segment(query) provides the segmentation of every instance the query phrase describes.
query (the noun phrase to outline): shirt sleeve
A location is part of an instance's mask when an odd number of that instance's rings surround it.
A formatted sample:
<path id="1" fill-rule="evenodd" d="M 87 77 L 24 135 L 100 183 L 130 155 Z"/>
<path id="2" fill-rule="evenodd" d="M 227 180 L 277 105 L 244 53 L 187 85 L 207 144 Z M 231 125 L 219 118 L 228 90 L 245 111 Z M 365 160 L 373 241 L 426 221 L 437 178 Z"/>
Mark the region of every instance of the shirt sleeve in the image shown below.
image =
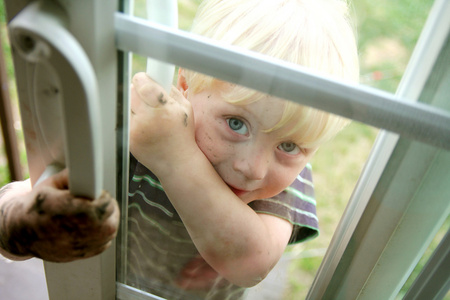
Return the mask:
<path id="1" fill-rule="evenodd" d="M 312 180 L 312 173 L 311 166 L 308 164 L 297 177 L 294 182 L 281 193 L 269 199 L 256 200 L 249 203 L 249 206 L 258 213 L 265 213 L 280 217 L 290 222 L 293 226 L 293 231 L 289 243 L 292 244 L 306 241 L 313 238 L 317 237 L 319 233 L 318 220 L 316 213 L 316 203 L 314 193 L 314 188 Z"/>

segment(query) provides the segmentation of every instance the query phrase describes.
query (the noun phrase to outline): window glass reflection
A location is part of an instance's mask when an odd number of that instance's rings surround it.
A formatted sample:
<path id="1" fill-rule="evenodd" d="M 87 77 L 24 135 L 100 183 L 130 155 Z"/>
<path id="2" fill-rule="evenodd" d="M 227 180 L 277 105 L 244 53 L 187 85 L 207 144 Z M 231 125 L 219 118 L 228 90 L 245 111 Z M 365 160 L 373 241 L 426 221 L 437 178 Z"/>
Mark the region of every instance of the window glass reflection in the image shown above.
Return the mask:
<path id="1" fill-rule="evenodd" d="M 172 298 L 179 293 L 181 298 L 187 299 L 182 289 L 172 288 L 184 273 L 194 273 L 196 269 L 211 275 L 207 289 L 201 288 L 190 294 L 194 297 L 208 295 L 222 300 L 223 295 L 239 295 L 242 290 L 226 283 L 216 275 L 198 254 L 197 250 L 176 211 L 173 207 L 157 200 L 165 195 L 158 178 L 144 169 L 142 165 L 132 158 L 130 166 L 133 174 L 130 178 L 129 229 L 128 240 L 129 244 L 127 278 L 129 284 L 165 297 Z M 290 266 L 289 279 L 283 282 L 283 288 L 287 285 L 286 291 L 278 290 L 285 295 L 286 299 L 296 299 L 304 297 L 320 262 L 373 143 L 377 130 L 361 124 L 353 123 L 346 128 L 335 140 L 322 147 L 312 161 L 314 172 L 314 186 L 321 224 L 321 237 L 308 243 L 290 246 L 282 262 L 288 261 Z M 363 37 L 364 31 L 381 25 L 373 25 L 375 18 L 371 19 L 363 12 L 359 18 L 359 11 L 376 11 L 379 7 L 374 8 L 368 3 L 355 8 L 358 16 L 359 44 L 362 61 L 362 83 L 393 91 L 397 85 L 411 52 L 412 40 L 417 39 L 419 31 L 414 31 L 406 42 L 399 38 L 404 27 L 395 34 L 385 36 L 385 31 L 375 32 Z M 187 30 L 190 26 L 192 17 L 200 1 L 180 1 L 180 27 Z M 145 58 L 136 57 L 133 62 L 133 74 L 145 70 Z M 136 15 L 144 17 L 142 4 L 136 2 Z M 419 14 L 422 24 L 427 14 L 418 9 L 410 14 Z M 388 20 L 390 15 L 386 12 L 377 12 Z M 308 176 L 298 180 L 312 182 Z M 168 240 L 167 244 L 161 244 L 162 239 Z M 386 3 L 386 11 L 391 7 Z M 342 181 L 334 180 L 341 177 Z M 394 48 L 398 51 L 393 53 Z"/>

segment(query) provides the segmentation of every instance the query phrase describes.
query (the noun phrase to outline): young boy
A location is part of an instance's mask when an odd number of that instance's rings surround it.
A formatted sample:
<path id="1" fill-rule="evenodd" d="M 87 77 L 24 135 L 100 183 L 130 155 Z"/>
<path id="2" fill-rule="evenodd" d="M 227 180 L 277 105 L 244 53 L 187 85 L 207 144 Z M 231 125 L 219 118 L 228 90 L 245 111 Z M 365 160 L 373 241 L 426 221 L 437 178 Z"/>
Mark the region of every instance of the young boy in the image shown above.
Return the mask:
<path id="1" fill-rule="evenodd" d="M 319 145 L 333 137 L 347 122 L 341 118 L 186 70 L 180 69 L 177 88 L 173 88 L 170 96 L 144 74 L 138 74 L 133 78 L 130 133 L 130 147 L 132 155 L 129 209 L 129 238 L 127 283 L 171 299 L 236 299 L 242 296 L 243 287 L 253 286 L 263 279 L 280 258 L 288 243 L 304 240 L 316 234 L 315 208 L 299 190 L 311 196 L 313 187 L 296 179 L 302 171 L 300 178 L 308 176 L 308 169 L 304 169 Z M 205 0 L 199 8 L 192 31 L 207 37 L 299 64 L 316 71 L 355 82 L 358 77 L 358 64 L 354 36 L 346 17 L 345 5 L 339 1 L 297 0 Z"/>
<path id="2" fill-rule="evenodd" d="M 186 70 L 180 70 L 177 87 L 169 96 L 156 84 L 143 74 L 136 75 L 133 80 L 131 116 L 131 176 L 128 226 L 129 232 L 127 283 L 171 299 L 237 299 L 242 296 L 243 288 L 254 285 L 263 279 L 280 258 L 287 244 L 308 239 L 317 234 L 317 219 L 313 202 L 308 170 L 305 166 L 320 144 L 331 139 L 347 122 L 334 116 Z M 206 0 L 201 4 L 192 32 L 218 40 L 302 65 L 316 71 L 346 80 L 356 81 L 358 76 L 357 54 L 352 30 L 347 20 L 345 5 L 338 0 Z"/>

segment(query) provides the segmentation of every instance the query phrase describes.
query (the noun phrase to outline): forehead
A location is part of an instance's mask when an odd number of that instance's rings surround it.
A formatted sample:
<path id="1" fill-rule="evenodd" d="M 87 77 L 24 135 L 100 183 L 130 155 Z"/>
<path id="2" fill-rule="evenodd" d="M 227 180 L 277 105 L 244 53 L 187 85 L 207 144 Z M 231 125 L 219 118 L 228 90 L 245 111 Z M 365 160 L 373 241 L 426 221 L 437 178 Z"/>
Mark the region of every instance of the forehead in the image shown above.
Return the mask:
<path id="1" fill-rule="evenodd" d="M 217 81 L 213 86 L 196 93 L 189 94 L 189 99 L 194 109 L 194 113 L 200 113 L 195 110 L 200 110 L 218 113 L 225 113 L 239 117 L 248 118 L 259 124 L 258 129 L 265 131 L 272 131 L 281 129 L 280 122 L 284 117 L 286 108 L 288 101 L 262 93 L 254 92 L 249 89 L 234 85 L 229 83 Z"/>
<path id="2" fill-rule="evenodd" d="M 275 127 L 279 123 L 282 118 L 284 111 L 285 107 L 285 103 L 284 101 L 274 97 L 267 96 L 255 101 L 244 105 L 236 104 L 232 104 L 238 107 L 240 107 L 255 119 L 259 121 L 262 126 L 261 127 L 262 130 L 269 130 Z"/>

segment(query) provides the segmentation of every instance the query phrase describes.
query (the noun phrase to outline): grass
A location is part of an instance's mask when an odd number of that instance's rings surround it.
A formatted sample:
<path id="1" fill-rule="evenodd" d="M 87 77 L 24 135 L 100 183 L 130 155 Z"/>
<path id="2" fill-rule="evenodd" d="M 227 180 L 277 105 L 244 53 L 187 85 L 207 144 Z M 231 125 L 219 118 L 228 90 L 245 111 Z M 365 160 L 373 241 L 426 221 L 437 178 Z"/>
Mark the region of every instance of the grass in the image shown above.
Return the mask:
<path id="1" fill-rule="evenodd" d="M 361 71 L 363 83 L 367 83 L 375 87 L 392 92 L 394 92 L 403 73 L 407 63 L 416 43 L 433 1 L 431 0 L 401 0 L 391 1 L 387 0 L 373 1 L 363 0 L 365 1 L 353 1 L 354 8 L 357 22 L 358 34 L 358 47 L 360 52 L 361 64 Z M 377 72 L 379 80 L 374 79 L 373 72 Z"/>
<path id="2" fill-rule="evenodd" d="M 321 148 L 312 161 L 321 231 L 320 237 L 307 243 L 294 246 L 289 249 L 292 253 L 299 253 L 299 258 L 293 261 L 290 271 L 289 289 L 282 299 L 304 299 L 322 260 L 323 254 L 329 243 L 369 154 L 378 130 L 364 124 L 353 122 L 331 142 Z M 361 82 L 387 91 L 394 92 L 401 78 L 432 3 L 432 0 L 398 0 L 394 1 L 384 0 L 375 1 L 367 0 L 354 0 L 353 9 L 357 21 L 358 37 L 361 65 Z M 188 29 L 200 0 L 179 0 L 180 16 L 179 22 L 182 29 Z M 5 161 L 0 151 L 0 186 L 7 182 Z M 135 61 L 135 70 L 144 70 L 145 59 L 138 57 Z M 0 20 L 4 25 L 4 19 L 3 1 L 0 1 Z M 137 13 L 144 17 L 142 5 L 136 0 Z M 13 76 L 13 69 L 10 59 L 8 59 L 8 74 Z M 9 46 L 4 41 L 3 45 L 5 53 L 9 53 Z M 3 37 L 6 38 L 3 24 L 0 29 Z M 436 246 L 439 237 L 433 242 Z M 407 284 L 412 282 L 414 275 Z M 423 265 L 425 259 L 418 265 Z"/>

